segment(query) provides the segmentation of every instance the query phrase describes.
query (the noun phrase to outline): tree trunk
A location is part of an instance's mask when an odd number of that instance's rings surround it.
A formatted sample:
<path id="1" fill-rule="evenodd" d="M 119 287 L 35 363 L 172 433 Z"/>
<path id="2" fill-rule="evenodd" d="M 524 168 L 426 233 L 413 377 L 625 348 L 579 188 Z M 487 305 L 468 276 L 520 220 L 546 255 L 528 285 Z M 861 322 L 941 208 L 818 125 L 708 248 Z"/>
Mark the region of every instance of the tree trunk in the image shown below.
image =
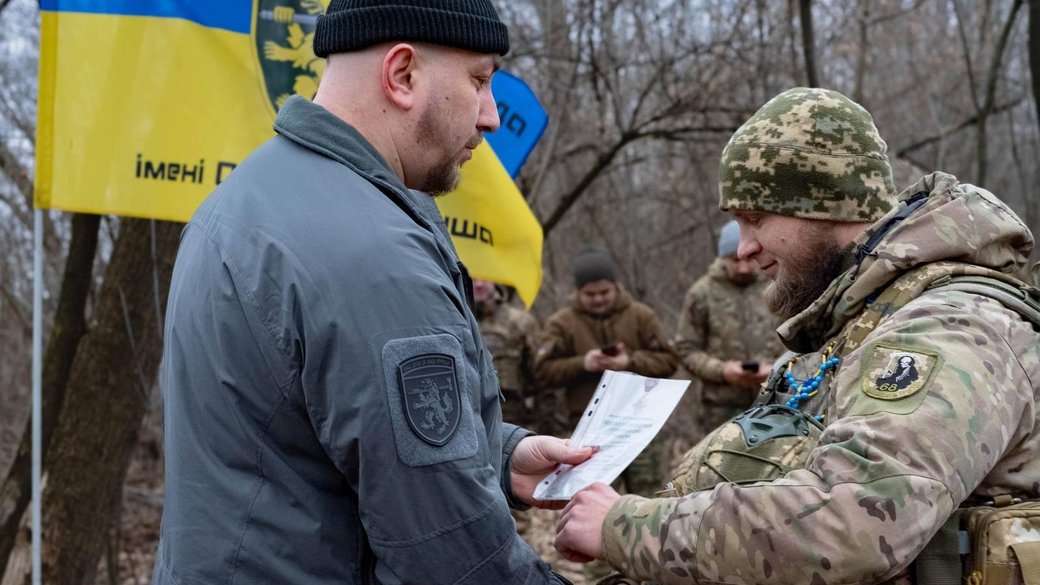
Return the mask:
<path id="1" fill-rule="evenodd" d="M 1028 49 L 1031 75 L 1031 80 L 1035 107 L 1037 111 L 1037 120 L 1040 125 L 1040 0 L 1029 0 Z"/>
<path id="2" fill-rule="evenodd" d="M 857 9 L 857 21 L 859 32 L 859 43 L 856 64 L 852 100 L 862 105 L 865 101 L 864 94 L 864 87 L 868 64 L 868 57 L 870 49 L 869 36 L 870 0 L 860 0 Z"/>
<path id="3" fill-rule="evenodd" d="M 155 379 L 161 355 L 162 310 L 166 300 L 181 228 L 181 224 L 137 219 L 125 219 L 101 288 L 95 326 L 83 339 L 73 362 L 72 373 L 49 457 L 46 486 L 43 496 L 43 582 L 67 585 L 90 585 L 94 578 L 107 533 L 115 513 L 131 455 L 147 405 L 147 395 Z"/>
<path id="4" fill-rule="evenodd" d="M 819 82 L 815 59 L 814 40 L 812 13 L 812 4 L 811 0 L 799 0 L 800 16 L 803 44 L 803 50 L 806 68 L 808 87 L 819 87 Z"/>
<path id="5" fill-rule="evenodd" d="M 97 246 L 100 216 L 76 213 L 72 217 L 72 231 L 60 294 L 42 367 L 42 452 L 46 453 L 52 437 L 78 344 L 87 331 L 85 308 L 92 282 L 93 265 Z M 31 498 L 31 419 L 26 423 L 16 457 L 0 487 L 0 575 L 4 574 L 26 508 Z"/>
<path id="6" fill-rule="evenodd" d="M 993 53 L 985 91 L 984 101 L 979 110 L 979 122 L 977 128 L 977 173 L 976 180 L 978 185 L 985 186 L 988 172 L 988 152 L 987 123 L 995 105 L 996 93 L 1004 51 L 1011 36 L 1016 15 L 1024 0 L 1014 0 L 1007 19 L 1004 24 Z"/>

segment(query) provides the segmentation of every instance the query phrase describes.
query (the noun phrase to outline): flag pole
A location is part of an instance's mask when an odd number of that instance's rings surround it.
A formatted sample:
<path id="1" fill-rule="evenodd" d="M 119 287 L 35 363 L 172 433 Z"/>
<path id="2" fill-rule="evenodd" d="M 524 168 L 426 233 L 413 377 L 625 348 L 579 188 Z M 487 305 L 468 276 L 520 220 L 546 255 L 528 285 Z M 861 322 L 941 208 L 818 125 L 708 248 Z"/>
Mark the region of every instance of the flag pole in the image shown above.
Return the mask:
<path id="1" fill-rule="evenodd" d="M 32 452 L 31 517 L 32 585 L 41 585 L 41 514 L 42 426 L 42 299 L 42 255 L 43 211 L 37 207 L 34 212 L 33 298 L 33 328 L 32 399 Z"/>

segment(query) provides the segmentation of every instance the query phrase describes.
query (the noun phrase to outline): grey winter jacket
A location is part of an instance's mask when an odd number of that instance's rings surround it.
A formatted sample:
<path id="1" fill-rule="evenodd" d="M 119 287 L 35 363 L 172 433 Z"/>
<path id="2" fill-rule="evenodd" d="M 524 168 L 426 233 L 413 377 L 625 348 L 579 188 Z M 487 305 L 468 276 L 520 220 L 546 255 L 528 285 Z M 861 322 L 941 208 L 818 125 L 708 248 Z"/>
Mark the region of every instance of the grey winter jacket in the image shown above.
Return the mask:
<path id="1" fill-rule="evenodd" d="M 514 447 L 528 432 L 501 422 L 498 383 L 466 297 L 470 284 L 430 197 L 407 189 L 360 133 L 317 105 L 294 96 L 277 116 L 277 135 L 252 153 L 198 209 L 182 236 L 167 308 L 161 384 L 165 406 L 166 498 L 159 549 L 154 584 L 430 584 L 555 583 L 552 572 L 515 533 L 503 470 Z"/>

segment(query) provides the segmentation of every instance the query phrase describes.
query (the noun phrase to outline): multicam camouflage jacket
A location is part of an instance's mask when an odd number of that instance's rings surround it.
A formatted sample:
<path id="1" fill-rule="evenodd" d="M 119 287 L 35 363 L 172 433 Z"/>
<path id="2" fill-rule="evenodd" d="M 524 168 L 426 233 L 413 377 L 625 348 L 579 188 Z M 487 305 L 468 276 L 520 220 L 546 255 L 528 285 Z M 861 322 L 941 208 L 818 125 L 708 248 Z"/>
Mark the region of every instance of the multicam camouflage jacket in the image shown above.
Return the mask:
<path id="1" fill-rule="evenodd" d="M 939 288 L 927 290 L 877 324 L 862 321 L 879 293 L 908 272 L 928 273 L 931 266 L 948 260 L 1013 273 L 1027 260 L 1033 238 L 1021 221 L 989 192 L 935 172 L 903 192 L 902 202 L 919 192 L 929 193 L 924 204 L 885 235 L 873 251 L 842 275 L 808 308 L 778 329 L 788 348 L 804 352 L 790 368 L 798 381 L 811 376 L 824 355 L 841 357 L 838 366 L 829 370 L 818 393 L 802 407 L 824 416 L 825 427 L 805 466 L 772 481 L 743 485 L 725 483 L 681 497 L 652 499 L 624 495 L 609 512 L 602 529 L 606 559 L 630 578 L 666 584 L 694 583 L 787 584 L 911 583 L 907 568 L 955 508 L 969 498 L 1002 494 L 1040 498 L 1040 337 L 1019 314 L 984 296 Z M 871 330 L 856 347 L 842 347 L 855 325 Z M 905 205 L 901 204 L 855 242 L 860 246 Z"/>
<path id="2" fill-rule="evenodd" d="M 496 290 L 491 299 L 475 302 L 475 312 L 483 339 L 492 356 L 502 392 L 506 401 L 503 405 L 503 420 L 523 426 L 532 424 L 533 410 L 525 403 L 536 398 L 536 387 L 534 381 L 533 361 L 538 345 L 538 322 L 532 315 L 516 307 L 509 305 Z"/>
<path id="3" fill-rule="evenodd" d="M 696 281 L 686 294 L 675 338 L 675 347 L 686 369 L 702 381 L 702 402 L 715 405 L 748 407 L 757 393 L 757 388 L 734 387 L 723 381 L 723 367 L 726 360 L 751 361 L 770 366 L 783 352 L 783 346 L 775 332 L 776 324 L 761 296 L 769 280 L 759 271 L 754 281 L 746 285 L 736 284 L 728 277 L 723 260 L 717 259 L 709 268 L 708 273 Z"/>

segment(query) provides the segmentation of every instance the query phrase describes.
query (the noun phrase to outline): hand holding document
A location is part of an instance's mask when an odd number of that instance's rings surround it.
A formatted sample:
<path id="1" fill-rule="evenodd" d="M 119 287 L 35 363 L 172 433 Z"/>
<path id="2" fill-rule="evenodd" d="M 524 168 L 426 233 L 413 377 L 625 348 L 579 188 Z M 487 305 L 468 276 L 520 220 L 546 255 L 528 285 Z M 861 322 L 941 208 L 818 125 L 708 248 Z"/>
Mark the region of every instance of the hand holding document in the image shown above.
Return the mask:
<path id="1" fill-rule="evenodd" d="M 535 489 L 534 498 L 541 500 L 568 500 L 578 491 L 594 482 L 611 483 L 646 447 L 662 427 L 680 400 L 690 382 L 686 380 L 677 380 L 649 378 L 625 372 L 606 371 L 602 377 L 592 398 L 571 438 L 571 445 L 575 447 L 595 446 L 600 450 L 590 459 L 576 466 L 563 465 L 544 478 Z"/>

